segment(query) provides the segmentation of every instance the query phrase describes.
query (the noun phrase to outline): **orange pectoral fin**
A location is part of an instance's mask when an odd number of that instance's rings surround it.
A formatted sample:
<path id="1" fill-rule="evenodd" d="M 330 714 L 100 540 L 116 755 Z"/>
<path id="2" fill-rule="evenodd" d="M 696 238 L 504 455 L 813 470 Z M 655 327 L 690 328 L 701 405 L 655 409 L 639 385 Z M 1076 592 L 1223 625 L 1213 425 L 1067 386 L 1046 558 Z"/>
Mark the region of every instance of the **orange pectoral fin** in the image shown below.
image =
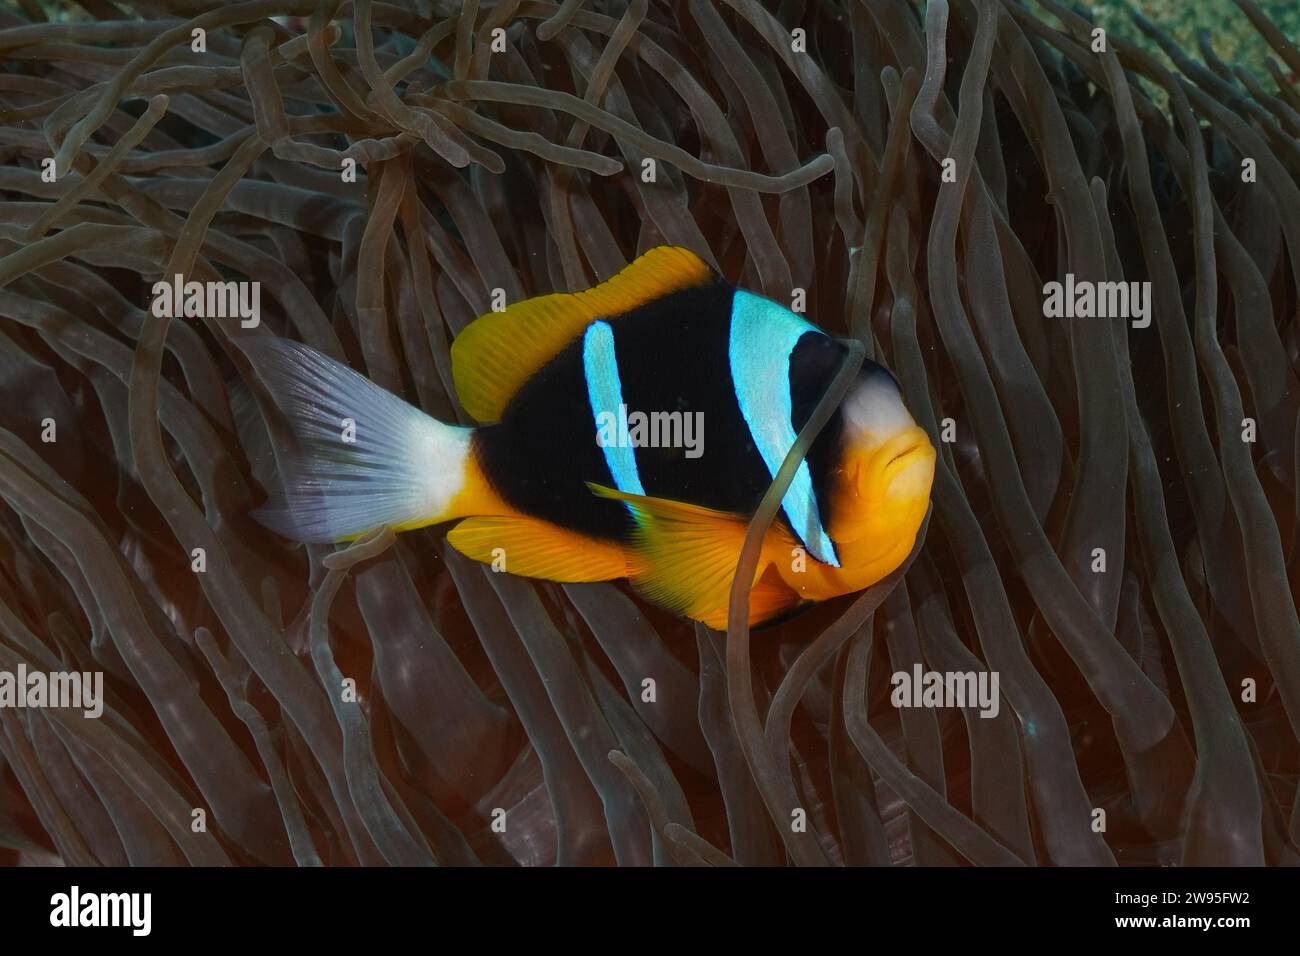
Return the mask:
<path id="1" fill-rule="evenodd" d="M 448 542 L 459 551 L 474 560 L 493 565 L 516 575 L 568 583 L 605 581 L 627 576 L 626 555 L 621 545 L 565 530 L 544 520 L 512 516 L 486 516 L 466 518 L 447 535 Z"/>
<path id="2" fill-rule="evenodd" d="M 770 620 L 800 604 L 801 597 L 783 582 L 773 566 L 769 565 L 749 593 L 749 623 L 751 627 Z M 725 631 L 728 625 L 729 593 L 721 605 L 700 615 L 699 620 L 714 630 Z"/>
<path id="3" fill-rule="evenodd" d="M 725 628 L 730 593 L 748 525 L 743 517 L 677 501 L 628 494 L 594 484 L 588 485 L 596 495 L 625 502 L 632 510 L 638 527 L 628 561 L 628 576 L 647 597 L 668 608 L 719 629 Z M 750 621 L 756 623 L 800 602 L 797 595 L 777 579 L 764 578 L 764 572 L 770 567 L 774 537 L 770 534 L 756 568 L 750 598 Z"/>

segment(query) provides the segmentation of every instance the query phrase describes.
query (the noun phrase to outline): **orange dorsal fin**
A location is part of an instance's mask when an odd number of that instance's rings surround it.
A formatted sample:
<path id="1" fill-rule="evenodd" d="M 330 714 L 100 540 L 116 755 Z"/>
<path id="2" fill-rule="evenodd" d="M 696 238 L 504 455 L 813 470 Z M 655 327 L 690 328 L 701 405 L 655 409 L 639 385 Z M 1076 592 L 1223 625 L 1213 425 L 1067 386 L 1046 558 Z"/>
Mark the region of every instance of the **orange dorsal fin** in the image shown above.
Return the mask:
<path id="1" fill-rule="evenodd" d="M 594 484 L 588 485 L 597 496 L 624 502 L 631 509 L 637 524 L 627 565 L 629 578 L 647 597 L 668 608 L 719 629 L 724 629 L 732 584 L 748 525 L 744 517 L 682 502 L 630 494 Z M 778 579 L 763 578 L 779 545 L 777 537 L 769 533 L 756 568 L 750 602 L 750 621 L 756 623 L 800 602 L 797 594 Z"/>
<path id="2" fill-rule="evenodd" d="M 610 580 L 625 577 L 627 573 L 625 555 L 620 545 L 563 529 L 547 521 L 520 516 L 483 516 L 469 518 L 459 523 L 447 536 L 448 542 L 464 555 L 478 561 L 496 566 L 497 561 L 503 562 L 501 569 L 517 575 L 561 582 L 589 582 Z"/>
<path id="3" fill-rule="evenodd" d="M 458 397 L 465 410 L 479 422 L 496 421 L 519 388 L 597 318 L 613 318 L 671 292 L 708 282 L 714 276 L 709 266 L 694 253 L 682 247 L 662 246 L 649 250 L 608 280 L 585 291 L 544 295 L 520 301 L 502 311 L 482 315 L 459 333 L 451 348 L 453 380 Z"/>

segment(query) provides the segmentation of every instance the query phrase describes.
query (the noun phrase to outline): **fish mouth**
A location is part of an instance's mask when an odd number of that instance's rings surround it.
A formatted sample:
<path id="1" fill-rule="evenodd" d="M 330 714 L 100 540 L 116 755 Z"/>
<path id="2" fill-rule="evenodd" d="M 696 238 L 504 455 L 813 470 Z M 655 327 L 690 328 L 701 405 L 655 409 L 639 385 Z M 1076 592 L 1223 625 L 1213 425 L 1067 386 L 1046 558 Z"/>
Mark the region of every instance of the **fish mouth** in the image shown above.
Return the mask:
<path id="1" fill-rule="evenodd" d="M 893 456 L 886 462 L 884 467 L 887 469 L 899 461 L 910 455 L 922 447 L 922 443 L 918 441 L 913 443 Z"/>
<path id="2" fill-rule="evenodd" d="M 930 448 L 929 438 L 919 426 L 913 426 L 891 439 L 883 450 L 882 458 L 885 460 L 881 471 L 887 471 L 903 464 L 917 453 Z"/>

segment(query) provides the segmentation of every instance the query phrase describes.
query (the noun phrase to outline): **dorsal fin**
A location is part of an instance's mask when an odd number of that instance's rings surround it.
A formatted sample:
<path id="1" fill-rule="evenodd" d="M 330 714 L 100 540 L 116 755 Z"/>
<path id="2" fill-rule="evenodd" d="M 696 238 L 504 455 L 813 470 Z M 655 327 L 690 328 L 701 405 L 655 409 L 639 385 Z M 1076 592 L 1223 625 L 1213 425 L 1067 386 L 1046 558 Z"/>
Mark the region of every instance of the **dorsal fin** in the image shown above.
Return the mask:
<path id="1" fill-rule="evenodd" d="M 708 265 L 695 254 L 682 247 L 662 246 L 649 250 L 608 280 L 584 291 L 543 295 L 517 302 L 504 311 L 484 314 L 466 327 L 454 341 L 451 350 L 453 378 L 457 395 L 465 410 L 479 422 L 496 421 L 519 388 L 597 318 L 611 319 L 665 294 L 707 282 L 714 275 Z"/>

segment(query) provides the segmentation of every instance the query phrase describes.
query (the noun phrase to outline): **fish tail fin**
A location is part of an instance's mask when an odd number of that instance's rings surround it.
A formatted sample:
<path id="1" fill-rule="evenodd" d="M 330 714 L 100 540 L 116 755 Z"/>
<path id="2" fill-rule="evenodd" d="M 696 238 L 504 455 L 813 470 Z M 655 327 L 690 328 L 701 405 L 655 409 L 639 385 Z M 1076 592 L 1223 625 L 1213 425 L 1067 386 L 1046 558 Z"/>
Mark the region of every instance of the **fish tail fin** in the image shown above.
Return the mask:
<path id="1" fill-rule="evenodd" d="M 256 520 L 284 536 L 304 542 L 349 541 L 385 524 L 398 532 L 463 516 L 473 429 L 441 423 L 345 365 L 301 343 L 285 339 L 258 336 L 239 343 L 291 427 L 296 447 L 283 456 L 282 492 L 253 514 Z"/>

